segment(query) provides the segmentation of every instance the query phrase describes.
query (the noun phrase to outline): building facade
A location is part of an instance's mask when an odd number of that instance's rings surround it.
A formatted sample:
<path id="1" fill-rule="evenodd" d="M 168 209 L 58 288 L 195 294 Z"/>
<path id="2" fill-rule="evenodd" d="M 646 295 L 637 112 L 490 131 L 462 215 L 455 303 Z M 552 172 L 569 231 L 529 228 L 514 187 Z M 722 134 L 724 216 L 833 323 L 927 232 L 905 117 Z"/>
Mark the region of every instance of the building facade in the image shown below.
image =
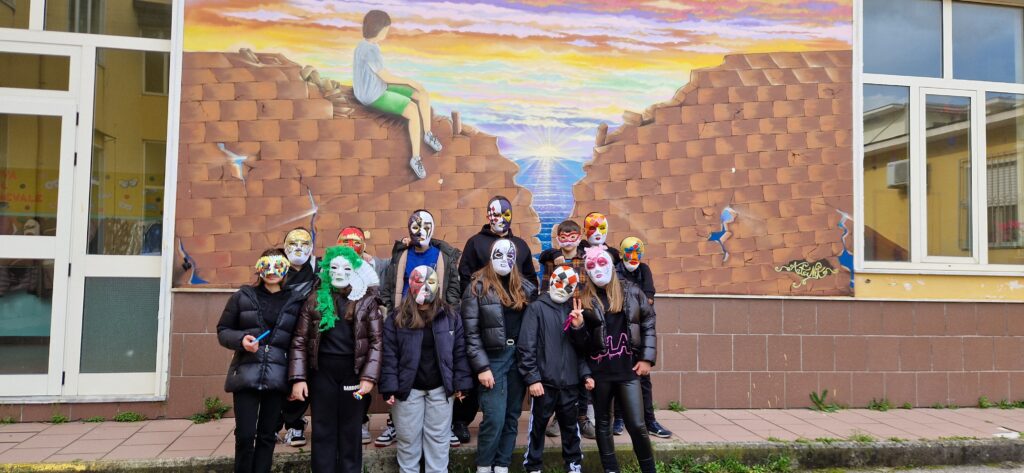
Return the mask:
<path id="1" fill-rule="evenodd" d="M 153 0 L 0 0 L 0 305 L 0 417 L 39 421 L 60 412 L 74 419 L 134 410 L 152 417 L 186 417 L 200 410 L 204 397 L 221 396 L 229 352 L 216 343 L 216 322 L 231 291 L 253 279 L 253 261 L 295 226 L 313 227 L 319 255 L 348 224 L 367 229 L 369 252 L 387 256 L 413 210 L 426 207 L 437 217 L 437 236 L 459 247 L 485 223 L 485 205 L 493 194 L 511 198 L 515 231 L 537 252 L 550 246 L 552 224 L 598 212 L 607 216 L 610 246 L 629 236 L 641 237 L 657 288 L 659 355 L 653 376 L 658 406 L 675 401 L 689 408 L 775 408 L 808 406 L 810 393 L 828 390 L 833 401 L 856 407 L 885 398 L 895 405 L 974 405 L 981 395 L 994 401 L 1024 399 L 1024 320 L 1018 314 L 1024 266 L 1019 162 L 1024 156 L 1024 8 L 1016 2 L 834 0 L 801 7 L 751 1 L 745 9 L 683 1 L 642 4 L 620 10 L 585 1 L 568 6 L 502 0 L 470 3 L 388 2 L 393 29 L 381 45 L 388 67 L 430 89 L 433 130 L 444 150 L 423 154 L 429 176 L 419 180 L 408 167 L 410 145 L 405 123 L 361 104 L 352 90 L 352 49 L 362 38 L 359 21 L 376 2 Z"/>

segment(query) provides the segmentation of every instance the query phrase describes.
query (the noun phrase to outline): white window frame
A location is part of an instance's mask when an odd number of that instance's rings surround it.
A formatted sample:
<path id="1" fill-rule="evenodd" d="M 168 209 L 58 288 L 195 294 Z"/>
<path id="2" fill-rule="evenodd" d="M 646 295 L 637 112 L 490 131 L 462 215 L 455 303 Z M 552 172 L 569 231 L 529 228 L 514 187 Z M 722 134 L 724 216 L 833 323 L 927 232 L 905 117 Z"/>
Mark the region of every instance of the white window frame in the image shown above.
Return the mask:
<path id="1" fill-rule="evenodd" d="M 1024 95 L 1024 84 L 953 79 L 952 0 L 942 0 L 942 15 L 943 69 L 941 78 L 901 76 L 863 72 L 864 0 L 855 0 L 854 5 L 853 84 L 854 184 L 855 270 L 871 273 L 1020 276 L 1024 271 L 1024 265 L 988 264 L 987 197 L 987 183 L 985 178 L 986 150 L 985 101 L 987 92 L 1010 93 Z M 865 84 L 900 86 L 909 88 L 910 110 L 910 129 L 909 153 L 911 161 L 911 183 L 916 189 L 910 201 L 910 262 L 866 261 L 864 257 L 864 170 L 863 89 Z M 971 135 L 972 169 L 972 231 L 973 245 L 971 258 L 929 256 L 925 254 L 927 248 L 925 196 L 926 187 L 917 183 L 924 183 L 926 165 L 922 122 L 924 110 L 924 93 L 972 96 L 972 131 Z M 1018 7 L 1024 7 L 1023 0 L 987 1 L 971 0 L 975 3 L 986 3 Z"/>
<path id="2" fill-rule="evenodd" d="M 164 39 L 52 31 L 45 31 L 45 0 L 29 0 L 29 28 L 0 28 L 0 42 L 15 49 L 30 52 L 37 48 L 66 49 L 72 58 L 68 91 L 0 89 L 4 97 L 76 99 L 79 113 L 78 132 L 74 140 L 79 162 L 74 177 L 76 198 L 88 203 L 90 163 L 93 143 L 94 70 L 100 48 L 142 51 L 169 52 L 168 103 L 163 213 L 163 240 L 159 257 L 89 255 L 84 252 L 85 221 L 77 210 L 70 245 L 79 245 L 70 258 L 75 276 L 65 280 L 67 313 L 82 309 L 84 277 L 160 277 L 156 359 L 156 368 L 152 373 L 78 374 L 82 319 L 68 316 L 59 330 L 51 330 L 52 343 L 62 344 L 64 370 L 68 379 L 64 385 L 27 395 L 0 396 L 0 403 L 165 401 L 168 393 L 172 271 L 175 251 L 173 243 L 176 194 L 179 121 L 184 15 L 184 0 L 172 0 L 171 39 Z M 55 271 L 55 279 L 61 278 L 62 272 Z M 78 337 L 63 335 L 77 331 Z"/>

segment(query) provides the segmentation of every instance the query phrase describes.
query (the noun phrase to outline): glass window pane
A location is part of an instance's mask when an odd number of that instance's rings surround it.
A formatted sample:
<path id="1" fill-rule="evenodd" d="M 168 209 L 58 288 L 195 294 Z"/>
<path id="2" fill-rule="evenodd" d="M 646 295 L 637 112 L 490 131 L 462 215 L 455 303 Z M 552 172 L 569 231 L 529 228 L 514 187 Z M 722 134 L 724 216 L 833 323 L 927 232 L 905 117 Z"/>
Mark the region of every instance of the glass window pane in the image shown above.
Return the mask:
<path id="1" fill-rule="evenodd" d="M 170 38 L 171 14 L 171 0 L 46 0 L 45 30 L 59 31 L 166 39 Z"/>
<path id="2" fill-rule="evenodd" d="M 910 261 L 910 203 L 908 193 L 910 186 L 908 134 L 909 126 L 909 91 L 908 87 L 874 85 L 866 84 L 864 88 L 864 195 L 864 252 L 866 261 Z"/>
<path id="3" fill-rule="evenodd" d="M 44 374 L 48 372 L 54 265 L 53 260 L 11 259 L 0 259 L 0 361 L 0 374 Z"/>
<path id="4" fill-rule="evenodd" d="M 864 9 L 864 72 L 884 74 L 935 77 L 942 77 L 942 4 L 940 0 L 865 0 L 863 5 Z"/>
<path id="5" fill-rule="evenodd" d="M 1021 210 L 1024 206 L 1021 198 L 1020 185 L 1024 171 L 1024 101 L 1024 95 L 989 93 L 986 98 L 986 129 L 988 257 L 990 264 L 1024 264 L 1024 240 Z"/>
<path id="6" fill-rule="evenodd" d="M 145 94 L 143 90 L 146 55 L 151 53 L 100 48 L 97 53 L 103 53 L 102 63 L 97 65 L 95 98 L 96 106 L 93 141 L 92 170 L 92 186 L 90 190 L 90 217 L 88 250 L 90 254 L 123 255 L 160 254 L 163 191 L 168 99 L 166 95 Z M 135 117 L 129 121 L 123 117 Z"/>
<path id="7" fill-rule="evenodd" d="M 953 74 L 956 79 L 962 79 L 1018 83 L 1024 83 L 1024 8 L 959 2 L 953 2 Z"/>
<path id="8" fill-rule="evenodd" d="M 29 25 L 29 5 L 32 0 L 0 0 L 0 27 L 7 28 L 18 28 L 27 29 Z"/>
<path id="9" fill-rule="evenodd" d="M 66 56 L 43 55 L 7 52 L 0 52 L 0 83 L 0 87 L 51 90 L 68 90 L 70 58 Z M 0 3 L 0 12 L 4 7 Z"/>
<path id="10" fill-rule="evenodd" d="M 927 212 L 927 253 L 932 256 L 971 256 L 971 215 L 970 116 L 971 98 L 939 95 L 928 95 L 926 99 L 925 122 L 926 132 L 927 192 L 926 202 Z"/>
<path id="11" fill-rule="evenodd" d="M 61 117 L 14 114 L 0 114 L 0 235 L 33 235 L 52 236 L 56 235 L 60 140 L 52 138 L 61 136 Z"/>
<path id="12" fill-rule="evenodd" d="M 85 296 L 83 312 L 83 325 L 81 359 L 81 373 L 122 373 L 151 372 L 156 370 L 157 320 L 159 308 L 159 278 L 123 278 L 87 277 L 85 281 Z"/>

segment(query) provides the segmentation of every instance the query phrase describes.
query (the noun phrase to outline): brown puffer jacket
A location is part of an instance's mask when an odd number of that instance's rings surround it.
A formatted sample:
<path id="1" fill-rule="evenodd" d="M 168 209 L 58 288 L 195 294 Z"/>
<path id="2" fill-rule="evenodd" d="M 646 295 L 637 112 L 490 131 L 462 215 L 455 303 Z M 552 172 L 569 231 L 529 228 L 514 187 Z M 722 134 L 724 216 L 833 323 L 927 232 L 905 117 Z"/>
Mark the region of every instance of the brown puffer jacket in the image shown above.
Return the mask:
<path id="1" fill-rule="evenodd" d="M 383 317 L 380 308 L 381 304 L 377 287 L 370 287 L 360 300 L 347 302 L 356 304 L 353 317 L 353 330 L 355 337 L 355 370 L 361 379 L 377 383 L 380 374 L 382 350 L 382 329 Z M 316 293 L 314 289 L 301 310 L 292 340 L 289 359 L 288 379 L 292 382 L 307 380 L 309 368 L 316 371 L 320 338 L 319 324 L 322 316 L 317 309 Z M 347 297 L 336 292 L 331 291 L 336 307 L 341 297 Z M 336 323 L 346 323 L 343 313 L 338 313 L 339 319 Z"/>

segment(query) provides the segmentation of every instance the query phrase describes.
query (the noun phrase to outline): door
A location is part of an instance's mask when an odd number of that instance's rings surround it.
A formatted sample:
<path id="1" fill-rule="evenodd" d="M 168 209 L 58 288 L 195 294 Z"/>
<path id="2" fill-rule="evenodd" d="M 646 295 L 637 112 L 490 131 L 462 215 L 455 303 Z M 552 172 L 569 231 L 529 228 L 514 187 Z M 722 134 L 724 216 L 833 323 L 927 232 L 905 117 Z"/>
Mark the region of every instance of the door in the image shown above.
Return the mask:
<path id="1" fill-rule="evenodd" d="M 69 98 L 35 99 L 4 97 L 0 88 L 0 361 L 0 396 L 60 395 L 64 376 L 69 252 L 76 130 L 76 103 Z"/>

